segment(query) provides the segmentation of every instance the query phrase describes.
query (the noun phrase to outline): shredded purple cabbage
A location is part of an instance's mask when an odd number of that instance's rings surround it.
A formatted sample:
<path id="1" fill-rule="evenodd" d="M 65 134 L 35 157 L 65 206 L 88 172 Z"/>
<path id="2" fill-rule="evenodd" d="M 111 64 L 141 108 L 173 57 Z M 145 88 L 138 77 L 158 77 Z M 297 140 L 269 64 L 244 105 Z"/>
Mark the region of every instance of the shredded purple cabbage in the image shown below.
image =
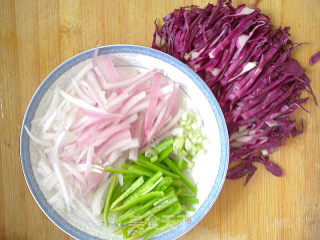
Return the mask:
<path id="1" fill-rule="evenodd" d="M 309 62 L 310 66 L 311 66 L 317 62 L 320 61 L 320 51 L 318 51 L 318 52 L 311 56 Z"/>
<path id="2" fill-rule="evenodd" d="M 269 172 L 276 176 L 283 176 L 283 171 L 274 163 L 270 162 L 268 155 L 287 140 L 290 136 L 296 136 L 303 132 L 303 123 L 300 131 L 296 121 L 289 118 L 297 108 L 305 109 L 300 105 L 307 102 L 308 98 L 302 98 L 300 94 L 304 91 L 310 92 L 316 102 L 315 97 L 310 86 L 310 80 L 298 62 L 290 57 L 290 53 L 297 46 L 289 38 L 288 27 L 275 29 L 269 22 L 269 17 L 261 12 L 259 8 L 251 8 L 241 5 L 236 8 L 232 6 L 231 0 L 218 0 L 216 7 L 210 3 L 203 9 L 196 6 L 181 7 L 163 18 L 164 23 L 159 31 L 156 22 L 152 47 L 170 54 L 190 66 L 204 81 L 215 95 L 222 109 L 227 123 L 230 139 L 230 164 L 239 163 L 234 167 L 230 167 L 226 178 L 235 179 L 247 176 L 246 184 L 253 175 L 257 168 L 252 164 L 256 162 L 262 163 Z"/>

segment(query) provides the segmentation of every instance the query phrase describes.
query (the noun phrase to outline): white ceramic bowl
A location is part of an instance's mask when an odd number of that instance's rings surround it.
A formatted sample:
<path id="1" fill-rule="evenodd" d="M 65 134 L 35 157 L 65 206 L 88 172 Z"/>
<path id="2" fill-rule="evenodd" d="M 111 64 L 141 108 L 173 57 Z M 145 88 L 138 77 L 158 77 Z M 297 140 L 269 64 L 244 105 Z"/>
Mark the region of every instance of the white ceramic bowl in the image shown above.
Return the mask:
<path id="1" fill-rule="evenodd" d="M 114 45 L 99 48 L 98 55 L 109 54 L 113 60 L 116 68 L 138 69 L 140 72 L 150 69 L 157 68 L 172 81 L 178 82 L 186 97 L 188 107 L 193 108 L 200 117 L 202 121 L 204 133 L 209 141 L 206 154 L 198 158 L 191 172 L 191 175 L 198 189 L 197 196 L 199 200 L 199 204 L 195 206 L 197 210 L 189 216 L 188 220 L 173 228 L 155 237 L 155 239 L 174 239 L 184 234 L 197 224 L 206 214 L 210 209 L 216 200 L 224 183 L 228 165 L 229 154 L 228 135 L 224 118 L 217 101 L 209 89 L 197 74 L 184 64 L 178 60 L 164 53 L 147 47 L 128 45 Z M 39 206 L 48 218 L 62 230 L 71 236 L 77 239 L 101 239 L 109 237 L 112 232 L 105 229 L 93 229 L 88 226 L 87 222 L 80 220 L 73 216 L 69 216 L 64 212 L 60 212 L 52 207 L 47 200 L 48 193 L 37 181 L 39 177 L 33 166 L 37 159 L 35 152 L 36 145 L 33 144 L 25 130 L 24 126 L 30 129 L 32 119 L 36 116 L 41 114 L 47 105 L 55 87 L 63 85 L 68 81 L 70 75 L 78 69 L 84 62 L 92 57 L 94 49 L 76 55 L 59 66 L 51 73 L 47 77 L 39 87 L 32 98 L 26 111 L 22 126 L 20 142 L 20 152 L 21 162 L 25 178 L 31 193 Z"/>

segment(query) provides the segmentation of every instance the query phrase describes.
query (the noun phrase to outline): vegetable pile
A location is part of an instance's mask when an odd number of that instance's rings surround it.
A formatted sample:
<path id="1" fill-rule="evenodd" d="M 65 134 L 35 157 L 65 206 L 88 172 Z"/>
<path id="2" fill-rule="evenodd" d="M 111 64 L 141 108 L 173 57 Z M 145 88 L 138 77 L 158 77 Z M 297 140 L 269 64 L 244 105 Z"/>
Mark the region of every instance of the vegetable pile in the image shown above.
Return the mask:
<path id="1" fill-rule="evenodd" d="M 257 169 L 252 163 L 258 162 L 264 164 L 267 170 L 276 176 L 282 176 L 283 172 L 277 165 L 269 161 L 269 155 L 287 139 L 291 136 L 296 136 L 303 132 L 303 121 L 301 130 L 298 129 L 296 120 L 289 119 L 297 108 L 303 108 L 301 104 L 307 102 L 308 97 L 301 97 L 303 91 L 309 92 L 315 98 L 310 86 L 310 81 L 305 72 L 298 62 L 290 57 L 291 51 L 297 46 L 289 38 L 288 27 L 275 29 L 269 22 L 269 17 L 253 6 L 251 8 L 241 5 L 236 8 L 232 6 L 231 0 L 218 0 L 216 6 L 209 4 L 204 9 L 194 6 L 182 7 L 174 11 L 163 18 L 163 24 L 159 30 L 156 23 L 152 47 L 170 54 L 190 66 L 204 81 L 216 97 L 221 107 L 225 117 L 230 137 L 230 167 L 226 177 L 230 179 L 236 179 L 247 175 L 245 185 Z M 316 55 L 309 63 L 313 63 L 320 57 Z"/>
<path id="2" fill-rule="evenodd" d="M 109 55 L 97 56 L 97 48 L 93 57 L 85 66 L 72 77 L 64 90 L 56 89 L 49 107 L 46 113 L 32 122 L 34 128 L 39 129 L 39 134 L 33 134 L 26 128 L 27 132 L 34 141 L 43 146 L 42 158 L 38 162 L 36 167 L 42 176 L 40 184 L 54 194 L 48 201 L 52 204 L 59 204 L 62 209 L 65 205 L 68 210 L 75 209 L 82 203 L 78 199 L 85 199 L 88 194 L 95 194 L 90 206 L 82 205 L 83 209 L 94 217 L 99 215 L 103 206 L 103 196 L 108 174 L 103 171 L 105 166 L 111 165 L 118 161 L 123 161 L 128 157 L 133 160 L 137 159 L 138 151 L 154 141 L 160 141 L 170 135 L 173 129 L 178 126 L 182 112 L 178 108 L 178 100 L 179 88 L 178 84 L 169 81 L 157 70 L 153 70 L 142 73 L 126 72 L 116 69 Z"/>
<path id="3" fill-rule="evenodd" d="M 179 168 L 179 162 L 170 158 L 169 155 L 173 149 L 173 138 L 168 138 L 153 148 L 157 151 L 157 160 L 152 160 L 139 152 L 137 161 L 131 160 L 132 164 L 121 164 L 121 168 L 106 167 L 105 171 L 114 173 L 106 198 L 105 205 L 103 210 L 105 226 L 109 227 L 109 214 L 115 213 L 115 217 L 114 224 L 119 227 L 114 233 L 121 234 L 127 239 L 137 239 L 143 237 L 146 239 L 160 232 L 168 229 L 184 221 L 188 218 L 187 212 L 196 210 L 192 208 L 192 204 L 197 204 L 198 200 L 196 197 L 197 188 L 186 179 L 182 172 L 184 168 Z M 123 174 L 123 184 L 117 183 L 117 174 Z"/>

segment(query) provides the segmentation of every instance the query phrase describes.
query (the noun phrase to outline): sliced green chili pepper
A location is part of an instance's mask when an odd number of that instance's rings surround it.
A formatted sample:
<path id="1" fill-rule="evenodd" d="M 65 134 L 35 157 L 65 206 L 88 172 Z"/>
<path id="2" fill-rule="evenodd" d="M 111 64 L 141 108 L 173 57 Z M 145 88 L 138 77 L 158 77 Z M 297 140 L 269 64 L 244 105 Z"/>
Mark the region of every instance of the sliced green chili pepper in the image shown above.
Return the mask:
<path id="1" fill-rule="evenodd" d="M 197 192 L 197 190 L 187 179 L 177 167 L 169 158 L 165 158 L 164 161 L 171 170 L 175 173 L 180 176 L 181 179 L 190 190 L 195 193 Z"/>
<path id="2" fill-rule="evenodd" d="M 172 144 L 168 146 L 165 150 L 160 153 L 159 154 L 158 158 L 158 162 L 160 162 L 165 159 L 165 158 L 169 156 L 169 154 L 173 151 L 173 147 Z"/>
<path id="3" fill-rule="evenodd" d="M 168 146 L 173 144 L 174 140 L 175 139 L 171 137 L 171 138 L 166 139 L 161 142 L 154 148 L 157 153 L 159 153 L 165 150 Z"/>
<path id="4" fill-rule="evenodd" d="M 179 199 L 180 203 L 187 204 L 198 204 L 199 202 L 199 200 L 195 197 L 194 196 L 184 197 L 180 196 L 182 197 L 179 196 Z"/>
<path id="5" fill-rule="evenodd" d="M 126 199 L 123 203 L 124 204 L 128 203 L 129 201 L 133 200 L 133 199 L 138 197 L 149 192 L 156 187 L 157 184 L 156 184 L 158 180 L 159 180 L 162 175 L 162 171 L 161 173 L 160 171 L 156 173 L 151 177 L 142 185 Z"/>
<path id="6" fill-rule="evenodd" d="M 187 164 L 182 158 L 179 158 L 178 163 L 178 169 L 181 171 L 183 171 L 185 168 Z"/>
<path id="7" fill-rule="evenodd" d="M 156 198 L 154 199 L 142 206 L 138 206 L 132 209 L 127 210 L 127 211 L 120 216 L 118 217 L 120 218 L 116 219 L 115 224 L 117 224 L 125 222 L 126 220 L 135 218 L 138 216 L 143 214 L 150 209 L 153 205 L 158 199 L 159 198 Z"/>
<path id="8" fill-rule="evenodd" d="M 132 175 L 139 175 L 139 174 L 132 172 L 126 169 L 121 169 L 115 168 L 108 166 L 104 168 L 104 171 L 109 172 L 118 173 Z"/>
<path id="9" fill-rule="evenodd" d="M 133 199 L 127 203 L 120 206 L 116 207 L 111 211 L 113 212 L 122 211 L 126 210 L 135 205 L 139 203 L 141 203 L 156 197 L 163 197 L 164 195 L 164 193 L 160 191 L 154 191 L 149 193 L 148 193 L 139 197 Z"/>
<path id="10" fill-rule="evenodd" d="M 144 183 L 143 177 L 141 176 L 123 193 L 112 203 L 110 208 L 111 210 L 119 203 L 127 197 L 133 192 L 140 186 Z"/>
<path id="11" fill-rule="evenodd" d="M 141 154 L 138 154 L 138 161 L 136 163 L 141 166 L 148 168 L 154 171 L 159 171 L 163 172 L 164 175 L 167 175 L 172 177 L 176 179 L 180 179 L 180 176 L 171 172 L 168 171 L 163 168 L 160 167 L 152 163 L 148 160 L 144 160 L 147 158 Z"/>
<path id="12" fill-rule="evenodd" d="M 151 177 L 154 173 L 148 169 L 141 166 L 130 166 L 129 164 L 128 170 L 132 172 L 137 174 L 146 176 Z"/>
<path id="13" fill-rule="evenodd" d="M 107 194 L 104 210 L 104 214 L 103 212 L 105 226 L 108 227 L 109 225 L 108 218 L 108 214 L 110 209 L 111 199 L 114 189 L 116 182 L 117 176 L 115 173 L 111 181 L 109 190 Z"/>
<path id="14" fill-rule="evenodd" d="M 172 196 L 171 198 L 167 199 L 159 204 L 160 205 L 155 206 L 142 215 L 141 215 L 136 218 L 128 222 L 131 222 L 138 221 L 155 214 L 159 212 L 173 204 L 173 203 L 178 202 L 178 200 L 177 196 Z"/>
<path id="15" fill-rule="evenodd" d="M 181 203 L 177 202 L 173 204 L 169 207 L 162 211 L 157 214 L 156 215 L 157 218 L 164 218 L 164 220 L 172 216 L 180 213 L 182 209 Z"/>
<path id="16" fill-rule="evenodd" d="M 164 177 L 154 189 L 154 191 L 164 191 L 171 185 L 173 181 L 172 177 L 168 176 L 166 177 Z"/>

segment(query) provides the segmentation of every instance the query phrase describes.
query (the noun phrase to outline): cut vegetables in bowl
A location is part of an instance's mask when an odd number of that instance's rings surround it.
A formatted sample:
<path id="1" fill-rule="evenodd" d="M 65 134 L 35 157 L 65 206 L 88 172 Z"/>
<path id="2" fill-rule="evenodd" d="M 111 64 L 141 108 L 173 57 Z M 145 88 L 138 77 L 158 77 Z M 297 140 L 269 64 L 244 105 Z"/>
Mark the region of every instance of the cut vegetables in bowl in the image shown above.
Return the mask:
<path id="1" fill-rule="evenodd" d="M 228 136 L 225 122 L 220 107 L 211 92 L 197 75 L 184 64 L 168 55 L 149 48 L 129 45 L 115 45 L 93 49 L 77 55 L 56 68 L 44 81 L 34 95 L 27 109 L 21 134 L 21 161 L 24 174 L 30 190 L 41 209 L 57 226 L 76 239 L 136 239 L 140 238 L 173 239 L 187 232 L 204 217 L 218 196 L 224 181 L 228 165 Z"/>

